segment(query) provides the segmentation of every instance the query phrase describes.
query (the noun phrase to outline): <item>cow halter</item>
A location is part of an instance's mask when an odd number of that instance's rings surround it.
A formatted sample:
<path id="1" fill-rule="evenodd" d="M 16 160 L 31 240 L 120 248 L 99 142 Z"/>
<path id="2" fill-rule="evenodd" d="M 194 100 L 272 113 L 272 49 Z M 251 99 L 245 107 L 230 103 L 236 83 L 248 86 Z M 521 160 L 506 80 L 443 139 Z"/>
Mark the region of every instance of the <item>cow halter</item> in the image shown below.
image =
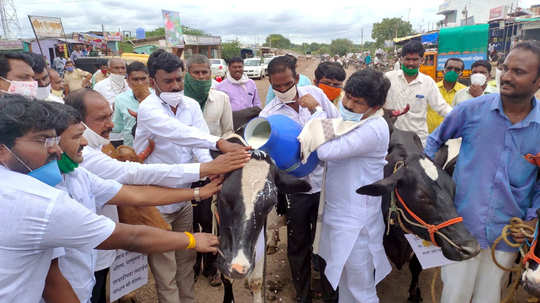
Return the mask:
<path id="1" fill-rule="evenodd" d="M 533 260 L 534 261 L 540 266 L 540 258 L 535 255 L 534 251 L 538 241 L 538 230 L 540 221 L 538 221 L 536 226 L 533 238 L 535 238 L 530 246 L 529 251 L 525 255 L 523 258 L 523 264 L 526 264 L 529 260 Z"/>
<path id="2" fill-rule="evenodd" d="M 461 249 L 458 245 L 441 232 L 439 230 L 443 228 L 463 221 L 463 217 L 457 217 L 446 221 L 437 225 L 428 224 L 418 216 L 411 210 L 409 208 L 399 193 L 396 185 L 392 193 L 391 198 L 391 204 L 389 214 L 389 220 L 392 213 L 396 213 L 399 224 L 402 229 L 407 233 L 411 233 L 403 224 L 401 221 L 401 217 L 409 224 L 417 227 L 426 229 L 430 236 L 431 241 L 435 246 L 439 246 L 435 239 L 435 234 L 439 235 L 439 236 L 445 240 L 451 245 L 458 249 Z M 396 202 L 396 198 L 406 211 L 416 222 L 414 222 L 409 219 L 405 215 L 404 211 L 398 206 Z M 405 165 L 404 161 L 398 161 L 395 165 L 393 174 L 394 173 Z"/>

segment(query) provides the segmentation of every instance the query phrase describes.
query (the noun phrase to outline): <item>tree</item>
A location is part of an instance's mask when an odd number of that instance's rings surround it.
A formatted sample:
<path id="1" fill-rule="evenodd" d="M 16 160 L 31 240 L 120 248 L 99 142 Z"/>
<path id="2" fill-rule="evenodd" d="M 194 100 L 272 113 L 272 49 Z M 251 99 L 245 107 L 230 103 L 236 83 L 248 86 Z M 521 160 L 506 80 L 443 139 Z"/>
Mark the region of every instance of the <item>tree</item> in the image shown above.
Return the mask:
<path id="1" fill-rule="evenodd" d="M 331 41 L 330 47 L 330 51 L 332 55 L 336 55 L 343 56 L 352 51 L 354 47 L 354 45 L 352 41 L 348 39 L 340 38 L 341 39 L 336 39 Z"/>
<path id="2" fill-rule="evenodd" d="M 240 55 L 241 48 L 240 47 L 240 42 L 237 40 L 235 40 L 231 42 L 222 43 L 222 58 L 226 60 L 227 62 L 232 58 Z"/>
<path id="3" fill-rule="evenodd" d="M 410 35 L 414 33 L 410 22 L 402 20 L 401 18 L 384 18 L 381 22 L 373 24 L 372 32 L 371 37 L 376 40 L 376 46 L 381 48 L 384 44 L 384 40 L 390 40 L 397 37 L 402 37 Z"/>
<path id="4" fill-rule="evenodd" d="M 202 30 L 182 25 L 182 33 L 187 35 L 202 36 L 207 34 Z M 154 37 L 163 37 L 165 36 L 165 32 L 164 27 L 159 27 L 151 31 L 146 32 L 146 36 L 147 38 Z"/>
<path id="5" fill-rule="evenodd" d="M 289 39 L 285 38 L 283 35 L 279 34 L 270 34 L 266 39 L 264 45 L 264 46 L 273 47 L 271 48 L 289 49 L 293 46 L 292 45 Z"/>

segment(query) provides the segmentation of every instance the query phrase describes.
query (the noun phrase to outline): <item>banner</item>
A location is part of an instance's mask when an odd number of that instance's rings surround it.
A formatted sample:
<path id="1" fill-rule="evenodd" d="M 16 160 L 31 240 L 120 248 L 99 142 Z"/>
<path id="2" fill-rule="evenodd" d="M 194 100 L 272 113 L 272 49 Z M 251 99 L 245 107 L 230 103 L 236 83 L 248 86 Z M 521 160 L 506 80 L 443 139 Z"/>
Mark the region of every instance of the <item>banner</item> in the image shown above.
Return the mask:
<path id="1" fill-rule="evenodd" d="M 105 35 L 105 40 L 110 41 L 122 41 L 122 34 L 119 32 L 106 32 Z"/>
<path id="2" fill-rule="evenodd" d="M 35 33 L 37 39 L 46 38 L 55 38 L 64 37 L 64 30 L 62 25 L 61 18 L 55 17 L 33 16 L 28 16 L 33 29 Z"/>
<path id="3" fill-rule="evenodd" d="M 147 256 L 139 253 L 125 251 L 123 250 L 117 250 L 116 258 L 110 269 L 110 301 L 112 302 L 117 300 L 121 297 L 145 285 L 148 281 L 148 269 Z"/>
<path id="4" fill-rule="evenodd" d="M 172 11 L 162 10 L 166 40 L 169 47 L 183 47 L 184 42 L 179 12 Z"/>

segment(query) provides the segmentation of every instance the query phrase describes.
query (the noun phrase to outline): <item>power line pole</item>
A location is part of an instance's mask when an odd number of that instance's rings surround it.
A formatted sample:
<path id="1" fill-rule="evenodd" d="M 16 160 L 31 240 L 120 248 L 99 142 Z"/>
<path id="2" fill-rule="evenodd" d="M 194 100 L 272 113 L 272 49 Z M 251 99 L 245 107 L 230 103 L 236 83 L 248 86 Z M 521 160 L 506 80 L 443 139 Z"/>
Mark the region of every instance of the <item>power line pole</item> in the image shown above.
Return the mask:
<path id="1" fill-rule="evenodd" d="M 13 0 L 0 0 L 0 21 L 2 26 L 3 32 L 2 39 L 12 39 L 16 38 L 20 35 L 21 29 L 18 19 L 15 5 Z"/>

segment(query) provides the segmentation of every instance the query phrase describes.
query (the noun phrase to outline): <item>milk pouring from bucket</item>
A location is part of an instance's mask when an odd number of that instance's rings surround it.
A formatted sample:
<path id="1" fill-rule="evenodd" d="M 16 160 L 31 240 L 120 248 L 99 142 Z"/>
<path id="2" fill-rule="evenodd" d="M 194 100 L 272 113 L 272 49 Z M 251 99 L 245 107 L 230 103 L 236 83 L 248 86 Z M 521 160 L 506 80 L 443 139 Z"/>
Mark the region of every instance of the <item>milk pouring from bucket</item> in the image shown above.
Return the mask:
<path id="1" fill-rule="evenodd" d="M 272 115 L 265 118 L 259 117 L 252 119 L 246 126 L 244 134 L 245 141 L 252 147 L 266 152 L 272 157 L 279 169 L 283 170 L 296 177 L 304 177 L 313 171 L 317 167 L 319 160 L 315 152 L 311 154 L 306 164 L 301 164 L 300 151 L 300 144 L 297 138 L 302 129 L 302 126 L 288 117 L 283 115 Z"/>

